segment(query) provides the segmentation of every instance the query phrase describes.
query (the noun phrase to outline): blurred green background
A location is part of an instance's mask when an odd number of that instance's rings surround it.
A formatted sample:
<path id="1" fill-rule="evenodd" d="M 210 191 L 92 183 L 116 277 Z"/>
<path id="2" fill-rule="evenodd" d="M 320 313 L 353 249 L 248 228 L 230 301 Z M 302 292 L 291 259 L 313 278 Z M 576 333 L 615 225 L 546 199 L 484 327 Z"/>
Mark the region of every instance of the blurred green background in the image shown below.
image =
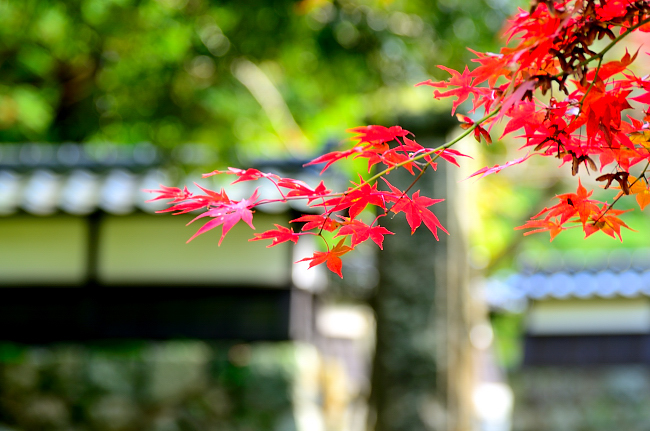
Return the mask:
<path id="1" fill-rule="evenodd" d="M 85 0 L 61 1 L 39 0 L 15 1 L 0 1 L 0 142 L 106 142 L 129 144 L 147 141 L 165 147 L 191 142 L 211 144 L 220 157 L 230 161 L 251 156 L 312 153 L 328 139 L 345 137 L 345 129 L 371 122 L 390 124 L 401 113 L 432 109 L 430 92 L 412 86 L 428 78 L 446 78 L 446 74 L 434 67 L 438 64 L 460 67 L 471 59 L 466 45 L 482 51 L 494 47 L 494 35 L 513 6 L 507 0 L 423 1 L 349 0 L 258 1 L 220 2 L 201 0 Z"/>

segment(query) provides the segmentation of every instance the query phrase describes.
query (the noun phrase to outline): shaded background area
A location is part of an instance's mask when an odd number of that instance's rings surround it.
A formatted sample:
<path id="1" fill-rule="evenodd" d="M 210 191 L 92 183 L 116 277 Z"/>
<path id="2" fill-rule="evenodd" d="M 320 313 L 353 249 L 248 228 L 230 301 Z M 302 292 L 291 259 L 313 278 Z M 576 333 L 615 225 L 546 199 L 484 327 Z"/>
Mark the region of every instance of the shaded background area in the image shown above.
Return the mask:
<path id="1" fill-rule="evenodd" d="M 2 421 L 5 429 L 32 429 L 155 430 L 191 430 L 224 429 L 260 430 L 265 429 L 296 430 L 293 389 L 302 390 L 307 398 L 317 396 L 307 382 L 314 380 L 315 367 L 308 368 L 314 352 L 305 347 L 299 348 L 286 344 L 248 346 L 190 341 L 177 341 L 159 344 L 130 342 L 119 345 L 61 345 L 45 349 L 34 349 L 22 352 L 3 349 L 0 370 Z"/>

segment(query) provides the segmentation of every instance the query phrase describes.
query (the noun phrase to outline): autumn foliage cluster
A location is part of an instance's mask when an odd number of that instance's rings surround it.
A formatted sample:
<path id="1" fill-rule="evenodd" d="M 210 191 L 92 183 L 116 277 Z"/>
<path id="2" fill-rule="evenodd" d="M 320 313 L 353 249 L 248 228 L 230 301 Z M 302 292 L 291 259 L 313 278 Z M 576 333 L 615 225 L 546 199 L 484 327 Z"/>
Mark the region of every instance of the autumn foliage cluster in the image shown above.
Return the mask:
<path id="1" fill-rule="evenodd" d="M 475 52 L 475 67 L 458 71 L 439 65 L 451 76 L 445 81 L 437 82 L 429 80 L 416 85 L 433 87 L 434 98 L 453 98 L 452 110 L 465 132 L 438 148 L 428 148 L 419 144 L 410 132 L 399 127 L 368 126 L 352 129 L 351 148 L 326 154 L 311 161 L 309 165 L 324 164 L 323 171 L 340 160 L 348 158 L 366 159 L 369 176 L 364 179 L 362 175 L 344 191 L 330 191 L 322 182 L 314 187 L 301 181 L 251 169 L 217 170 L 203 176 L 230 175 L 236 177 L 234 182 L 265 180 L 272 182 L 279 193 L 275 199 L 259 199 L 257 193 L 240 201 L 231 200 L 225 191 L 214 191 L 201 187 L 202 194 L 192 194 L 186 188 L 162 187 L 155 199 L 168 199 L 170 206 L 161 212 L 185 213 L 203 210 L 194 220 L 209 218 L 191 239 L 218 226 L 222 226 L 221 240 L 236 223 L 243 221 L 251 227 L 254 209 L 262 204 L 304 199 L 313 211 L 290 222 L 298 228 L 276 225 L 276 229 L 256 234 L 251 240 L 271 240 L 271 246 L 290 241 L 295 243 L 306 234 L 323 238 L 324 248 L 303 259 L 313 266 L 325 263 L 330 270 L 341 276 L 341 256 L 369 239 L 382 249 L 383 237 L 392 233 L 380 225 L 383 217 L 404 213 L 412 232 L 424 224 L 437 240 L 441 231 L 448 233 L 430 208 L 440 200 L 424 196 L 414 186 L 429 167 L 435 170 L 438 162 L 457 164 L 463 155 L 451 147 L 469 134 L 489 145 L 494 124 L 503 122 L 503 135 L 519 134 L 527 154 L 519 159 L 477 171 L 472 176 L 486 176 L 536 156 L 553 157 L 575 175 L 582 169 L 597 174 L 605 189 L 616 188 L 610 203 L 595 200 L 579 181 L 576 192 L 556 196 L 557 204 L 544 209 L 518 229 L 531 229 L 524 234 L 548 231 L 552 239 L 567 228 L 581 227 L 588 236 L 598 231 L 621 239 L 621 227 L 628 227 L 619 217 L 624 211 L 613 208 L 622 197 L 634 195 L 642 210 L 650 201 L 650 192 L 646 172 L 650 164 L 650 115 L 647 111 L 650 103 L 650 76 L 639 77 L 628 69 L 639 53 L 626 53 L 620 58 L 606 58 L 606 54 L 619 42 L 634 31 L 650 32 L 650 1 L 614 0 L 533 1 L 529 11 L 521 10 L 507 22 L 505 46 L 497 54 Z M 397 169 L 407 170 L 415 178 L 408 188 L 400 189 L 390 183 L 386 175 Z M 375 215 L 369 219 L 362 212 L 372 207 Z M 455 112 L 469 105 L 467 114 Z"/>

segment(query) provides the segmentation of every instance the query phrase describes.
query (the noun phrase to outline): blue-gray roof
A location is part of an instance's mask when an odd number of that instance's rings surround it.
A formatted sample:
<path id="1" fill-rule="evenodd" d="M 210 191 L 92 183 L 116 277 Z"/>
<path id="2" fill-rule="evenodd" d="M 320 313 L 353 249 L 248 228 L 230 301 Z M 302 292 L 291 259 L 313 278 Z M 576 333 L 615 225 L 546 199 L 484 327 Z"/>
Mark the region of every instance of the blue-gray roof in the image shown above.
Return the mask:
<path id="1" fill-rule="evenodd" d="M 0 216 L 13 214 L 22 211 L 36 215 L 48 215 L 60 212 L 76 215 L 85 215 L 99 210 L 114 214 L 125 214 L 137 211 L 154 212 L 165 207 L 164 202 L 144 203 L 155 196 L 142 190 L 147 189 L 158 189 L 161 184 L 172 186 L 187 186 L 191 191 L 200 192 L 193 183 L 197 182 L 209 188 L 218 189 L 226 186 L 236 178 L 226 175 L 202 179 L 201 174 L 205 169 L 226 168 L 218 165 L 208 146 L 190 144 L 177 147 L 169 154 L 165 154 L 153 145 L 146 143 L 133 145 L 95 144 L 86 145 L 69 143 L 60 145 L 27 143 L 29 144 L 0 144 Z M 257 162 L 256 167 L 262 170 L 268 169 L 280 175 L 297 177 L 314 186 L 320 181 L 315 170 L 304 171 L 298 176 L 293 170 L 302 166 L 303 160 Z M 259 187 L 262 198 L 275 196 L 275 187 L 267 181 L 242 183 L 228 188 L 230 197 L 236 200 L 250 196 L 255 188 Z M 288 209 L 289 205 L 271 204 L 259 209 L 269 212 L 279 212 Z M 300 202 L 294 201 L 291 206 L 303 210 Z"/>
<path id="2" fill-rule="evenodd" d="M 492 308 L 515 310 L 522 309 L 528 300 L 541 300 L 548 299 L 629 297 L 650 296 L 650 249 L 620 250 L 610 251 L 571 251 L 563 253 L 552 253 L 542 259 L 522 258 L 519 272 L 508 276 L 494 277 L 485 281 L 485 297 Z"/>

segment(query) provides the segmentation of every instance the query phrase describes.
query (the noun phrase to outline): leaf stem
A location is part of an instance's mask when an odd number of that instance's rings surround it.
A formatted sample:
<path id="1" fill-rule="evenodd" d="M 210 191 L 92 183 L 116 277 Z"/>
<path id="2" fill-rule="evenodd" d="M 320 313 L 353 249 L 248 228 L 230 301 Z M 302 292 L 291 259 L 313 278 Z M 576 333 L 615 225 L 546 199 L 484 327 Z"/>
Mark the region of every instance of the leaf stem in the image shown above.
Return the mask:
<path id="1" fill-rule="evenodd" d="M 422 176 L 425 169 L 439 157 L 442 151 L 451 147 L 473 132 L 474 129 L 482 124 L 487 120 L 495 115 L 500 111 L 501 107 L 499 107 L 494 110 L 473 124 L 457 137 L 442 145 L 430 151 L 425 152 L 399 163 L 393 165 L 374 175 L 367 180 L 363 180 L 360 184 L 346 192 L 347 193 L 357 190 L 363 186 L 373 182 L 386 175 L 395 169 L 422 159 L 428 156 L 434 156 L 431 161 L 426 164 L 421 173 L 417 177 L 415 183 Z"/>
<path id="2" fill-rule="evenodd" d="M 638 28 L 646 24 L 650 23 L 650 17 L 649 17 L 628 28 L 625 32 L 621 34 L 614 39 L 602 50 L 596 55 L 601 58 L 619 42 L 629 34 Z M 593 60 L 593 56 L 587 63 Z"/>
<path id="3" fill-rule="evenodd" d="M 608 205 L 606 209 L 599 215 L 597 219 L 593 221 L 593 225 L 594 224 L 598 223 L 614 206 L 622 197 L 627 195 L 622 192 L 616 197 L 612 203 Z M 640 179 L 645 177 L 646 172 L 650 166 L 650 161 L 648 161 L 641 174 L 631 183 L 629 187 L 631 187 L 639 181 Z"/>

